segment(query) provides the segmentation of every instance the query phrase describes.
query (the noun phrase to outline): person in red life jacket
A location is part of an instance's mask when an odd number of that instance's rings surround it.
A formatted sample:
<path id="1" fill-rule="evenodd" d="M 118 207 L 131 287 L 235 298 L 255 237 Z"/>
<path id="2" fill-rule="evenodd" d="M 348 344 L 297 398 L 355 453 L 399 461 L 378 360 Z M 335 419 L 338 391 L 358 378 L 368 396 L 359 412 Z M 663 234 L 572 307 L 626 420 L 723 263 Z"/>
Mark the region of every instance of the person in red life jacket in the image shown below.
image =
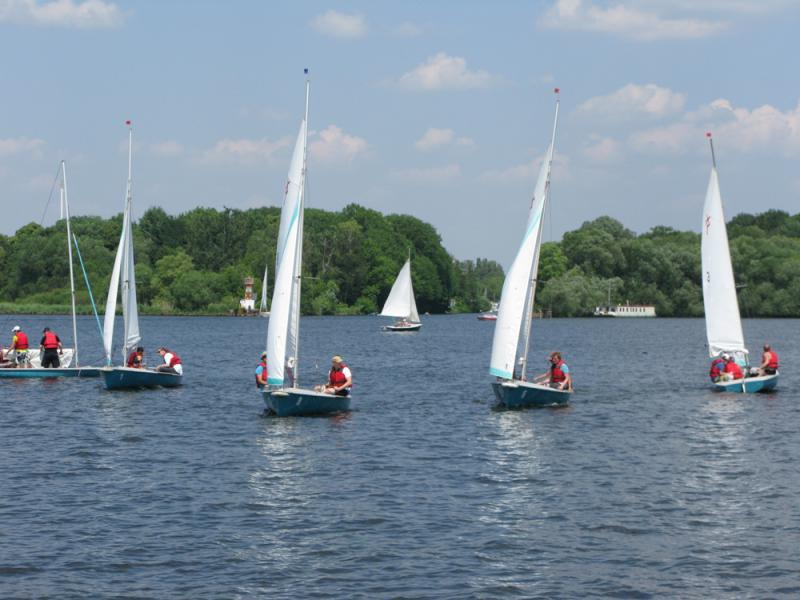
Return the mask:
<path id="1" fill-rule="evenodd" d="M 29 348 L 29 343 L 27 335 L 21 330 L 20 326 L 15 326 L 12 330 L 13 337 L 11 346 L 9 348 L 9 352 L 14 352 L 15 356 L 16 367 L 20 368 L 24 367 L 28 368 L 32 368 L 28 352 Z"/>
<path id="2" fill-rule="evenodd" d="M 332 363 L 329 373 L 329 382 L 324 387 L 323 391 L 327 393 L 334 394 L 340 396 L 349 396 L 352 385 L 352 375 L 351 371 L 340 356 L 333 356 Z"/>
<path id="3" fill-rule="evenodd" d="M 743 379 L 744 375 L 739 365 L 735 361 L 731 355 L 724 353 L 722 356 L 725 362 L 723 380 L 728 381 L 732 380 Z"/>
<path id="4" fill-rule="evenodd" d="M 43 335 L 40 342 L 40 352 L 42 353 L 41 366 L 44 368 L 58 368 L 60 365 L 59 355 L 63 353 L 63 347 L 60 339 L 49 327 L 45 327 L 43 331 Z"/>
<path id="5" fill-rule="evenodd" d="M 709 373 L 709 376 L 712 382 L 718 382 L 723 374 L 725 367 L 725 361 L 721 355 L 716 357 L 712 361 Z"/>
<path id="6" fill-rule="evenodd" d="M 539 382 L 547 384 L 551 387 L 563 390 L 572 390 L 572 380 L 569 368 L 562 358 L 560 352 L 555 351 L 550 354 L 549 359 L 551 364 L 550 368 L 547 372 L 535 377 L 534 382 Z"/>
<path id="7" fill-rule="evenodd" d="M 773 350 L 769 344 L 763 345 L 762 363 L 759 369 L 759 375 L 772 375 L 776 374 L 779 366 L 777 353 Z"/>
<path id="8" fill-rule="evenodd" d="M 144 349 L 142 346 L 138 346 L 135 350 L 131 351 L 127 359 L 126 363 L 127 367 L 132 368 L 143 368 L 143 357 Z"/>
<path id="9" fill-rule="evenodd" d="M 261 357 L 261 361 L 257 367 L 255 371 L 255 377 L 257 388 L 262 389 L 267 386 L 268 375 L 267 364 L 266 360 L 267 354 L 266 352 L 262 352 Z"/>
<path id="10" fill-rule="evenodd" d="M 175 353 L 164 347 L 159 347 L 158 352 L 164 360 L 164 364 L 157 366 L 155 371 L 171 373 L 183 375 L 182 362 L 179 356 Z"/>

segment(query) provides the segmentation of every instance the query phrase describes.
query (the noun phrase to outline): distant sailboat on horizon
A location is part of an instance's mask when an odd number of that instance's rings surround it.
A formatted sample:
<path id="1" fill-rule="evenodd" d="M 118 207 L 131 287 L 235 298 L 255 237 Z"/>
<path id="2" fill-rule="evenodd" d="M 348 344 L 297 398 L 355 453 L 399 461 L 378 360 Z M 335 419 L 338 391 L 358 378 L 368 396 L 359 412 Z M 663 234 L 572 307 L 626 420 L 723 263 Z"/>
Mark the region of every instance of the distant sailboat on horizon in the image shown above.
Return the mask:
<path id="1" fill-rule="evenodd" d="M 267 306 L 267 293 L 268 265 L 265 265 L 265 268 L 262 283 L 262 290 L 260 306 L 259 311 L 259 315 L 263 317 L 268 317 L 270 313 Z"/>

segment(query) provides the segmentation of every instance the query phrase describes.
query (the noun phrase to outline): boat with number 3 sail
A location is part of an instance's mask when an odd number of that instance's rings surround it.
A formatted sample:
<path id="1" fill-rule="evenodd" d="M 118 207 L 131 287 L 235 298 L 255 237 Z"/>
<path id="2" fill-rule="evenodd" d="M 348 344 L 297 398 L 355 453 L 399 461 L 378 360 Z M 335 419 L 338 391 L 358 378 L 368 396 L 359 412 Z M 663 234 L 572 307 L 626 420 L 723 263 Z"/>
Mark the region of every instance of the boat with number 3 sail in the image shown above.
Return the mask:
<path id="1" fill-rule="evenodd" d="M 727 353 L 742 369 L 745 377 L 737 380 L 713 382 L 716 391 L 749 393 L 774 390 L 778 380 L 778 373 L 770 375 L 750 376 L 749 353 L 745 345 L 726 228 L 712 136 L 709 131 L 708 136 L 712 157 L 712 168 L 704 205 L 701 240 L 702 285 L 709 357 L 714 358 Z"/>
<path id="2" fill-rule="evenodd" d="M 132 130 L 131 121 L 126 121 L 129 131 L 129 144 L 128 177 L 126 189 L 126 197 L 121 234 L 110 281 L 103 330 L 107 366 L 100 370 L 106 388 L 112 390 L 162 386 L 167 387 L 175 387 L 182 384 L 183 374 L 162 372 L 146 368 L 132 368 L 125 366 L 128 354 L 141 340 L 138 316 L 132 224 Z M 113 342 L 118 290 L 120 292 L 123 316 L 122 366 L 112 367 Z"/>
<path id="3" fill-rule="evenodd" d="M 306 182 L 308 119 L 310 80 L 306 77 L 305 110 L 290 165 L 279 229 L 276 258 L 277 263 L 267 336 L 268 385 L 263 391 L 263 396 L 268 412 L 280 417 L 289 416 L 305 416 L 330 414 L 350 410 L 350 398 L 299 387 L 299 372 L 298 368 L 301 282 L 304 214 Z"/>
<path id="4" fill-rule="evenodd" d="M 547 385 L 527 381 L 527 370 L 528 354 L 531 338 L 532 314 L 536 288 L 539 258 L 543 227 L 550 191 L 550 178 L 559 108 L 559 101 L 557 96 L 551 141 L 542 163 L 531 203 L 525 233 L 516 256 L 507 274 L 503 285 L 494 333 L 489 373 L 497 378 L 492 384 L 498 407 L 509 408 L 562 405 L 567 403 L 571 393 L 570 389 L 555 389 Z"/>

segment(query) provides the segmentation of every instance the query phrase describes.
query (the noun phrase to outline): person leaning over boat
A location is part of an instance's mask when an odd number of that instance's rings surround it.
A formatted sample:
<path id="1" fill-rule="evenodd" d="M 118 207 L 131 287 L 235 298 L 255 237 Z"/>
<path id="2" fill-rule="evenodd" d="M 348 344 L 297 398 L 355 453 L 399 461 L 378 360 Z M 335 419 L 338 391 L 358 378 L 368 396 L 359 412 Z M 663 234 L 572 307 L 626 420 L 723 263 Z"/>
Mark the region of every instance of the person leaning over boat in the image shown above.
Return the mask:
<path id="1" fill-rule="evenodd" d="M 323 387 L 322 391 L 340 396 L 348 396 L 352 386 L 352 375 L 351 371 L 340 356 L 333 356 L 332 363 L 329 373 L 329 382 Z"/>
<path id="2" fill-rule="evenodd" d="M 49 327 L 45 327 L 43 331 L 43 335 L 40 342 L 40 352 L 42 353 L 41 366 L 44 368 L 56 368 L 60 367 L 60 362 L 59 355 L 63 353 L 63 347 L 60 339 Z"/>
<path id="3" fill-rule="evenodd" d="M 143 357 L 144 349 L 141 345 L 132 351 L 130 353 L 127 358 L 126 366 L 130 368 L 143 368 Z"/>
<path id="4" fill-rule="evenodd" d="M 712 382 L 716 382 L 720 380 L 724 371 L 725 367 L 725 361 L 722 355 L 715 357 L 712 361 L 709 373 L 709 376 Z"/>
<path id="5" fill-rule="evenodd" d="M 7 359 L 6 355 L 2 346 L 0 346 L 0 368 L 12 368 L 15 366 L 13 362 Z"/>
<path id="6" fill-rule="evenodd" d="M 181 375 L 183 374 L 182 362 L 179 356 L 175 353 L 164 347 L 160 347 L 157 351 L 164 360 L 164 364 L 158 366 L 155 370 L 161 372 L 171 373 Z"/>
<path id="7" fill-rule="evenodd" d="M 549 360 L 551 364 L 549 371 L 538 376 L 533 381 L 547 384 L 551 387 L 562 390 L 572 390 L 572 378 L 568 367 L 562 358 L 560 352 L 555 351 L 550 354 Z"/>
<path id="8" fill-rule="evenodd" d="M 769 344 L 764 344 L 762 358 L 762 363 L 759 369 L 759 375 L 772 375 L 776 374 L 779 366 L 777 353 L 773 350 Z"/>
<path id="9" fill-rule="evenodd" d="M 255 377 L 257 388 L 262 389 L 267 386 L 268 373 L 266 360 L 267 354 L 266 352 L 262 352 L 261 357 L 261 361 L 257 367 L 255 371 Z"/>
<path id="10" fill-rule="evenodd" d="M 9 348 L 9 352 L 14 352 L 15 356 L 15 360 L 17 368 L 32 368 L 28 352 L 29 346 L 29 341 L 27 336 L 22 330 L 20 326 L 15 326 L 12 330 L 13 337 L 11 346 Z"/>
<path id="11" fill-rule="evenodd" d="M 725 362 L 724 372 L 722 376 L 722 381 L 728 381 L 732 380 L 743 379 L 744 375 L 739 365 L 738 365 L 730 354 L 725 353 L 721 356 Z"/>

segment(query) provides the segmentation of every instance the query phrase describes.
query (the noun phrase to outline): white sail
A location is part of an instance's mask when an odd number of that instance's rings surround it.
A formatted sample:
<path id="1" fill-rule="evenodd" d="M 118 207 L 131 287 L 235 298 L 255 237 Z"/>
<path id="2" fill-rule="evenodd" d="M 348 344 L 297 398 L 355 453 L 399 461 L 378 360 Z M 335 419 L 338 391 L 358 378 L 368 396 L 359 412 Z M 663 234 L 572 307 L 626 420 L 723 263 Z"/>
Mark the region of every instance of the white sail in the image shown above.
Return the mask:
<path id="1" fill-rule="evenodd" d="M 295 370 L 291 379 L 296 379 L 296 368 L 298 348 L 300 295 L 300 276 L 302 265 L 302 235 L 304 202 L 308 101 L 309 85 L 307 81 L 306 90 L 306 115 L 301 124 L 288 176 L 277 244 L 275 278 L 267 337 L 268 384 L 272 386 L 283 386 L 286 378 L 286 365 L 291 365 Z"/>
<path id="2" fill-rule="evenodd" d="M 717 171 L 715 165 L 711 171 L 703 212 L 701 240 L 702 281 L 709 356 L 715 356 L 721 352 L 746 352 L 744 341 L 731 259 Z"/>
<path id="3" fill-rule="evenodd" d="M 552 138 L 542 163 L 531 203 L 526 229 L 521 245 L 504 281 L 494 334 L 490 364 L 490 374 L 505 379 L 513 379 L 516 365 L 521 358 L 522 370 L 517 376 L 523 376 L 527 354 L 528 340 L 538 267 L 542 228 L 549 189 L 549 182 L 554 149 L 554 143 L 558 112 L 557 103 Z M 520 350 L 520 337 L 524 339 Z"/>
<path id="4" fill-rule="evenodd" d="M 408 319 L 411 322 L 420 322 L 415 300 L 411 277 L 411 268 L 410 259 L 408 259 L 400 271 L 394 283 L 383 307 L 381 315 Z"/>
<path id="5" fill-rule="evenodd" d="M 114 327 L 118 288 L 120 290 L 123 310 L 124 340 L 122 351 L 123 365 L 127 357 L 127 351 L 138 343 L 141 338 L 139 329 L 134 260 L 132 226 L 132 130 L 129 129 L 129 170 L 122 230 L 110 281 L 104 320 L 104 347 L 107 363 L 111 364 L 112 360 Z"/>
<path id="6" fill-rule="evenodd" d="M 268 266 L 265 266 L 265 269 L 262 282 L 262 290 L 260 308 L 260 313 L 267 313 L 267 286 L 268 270 Z"/>

